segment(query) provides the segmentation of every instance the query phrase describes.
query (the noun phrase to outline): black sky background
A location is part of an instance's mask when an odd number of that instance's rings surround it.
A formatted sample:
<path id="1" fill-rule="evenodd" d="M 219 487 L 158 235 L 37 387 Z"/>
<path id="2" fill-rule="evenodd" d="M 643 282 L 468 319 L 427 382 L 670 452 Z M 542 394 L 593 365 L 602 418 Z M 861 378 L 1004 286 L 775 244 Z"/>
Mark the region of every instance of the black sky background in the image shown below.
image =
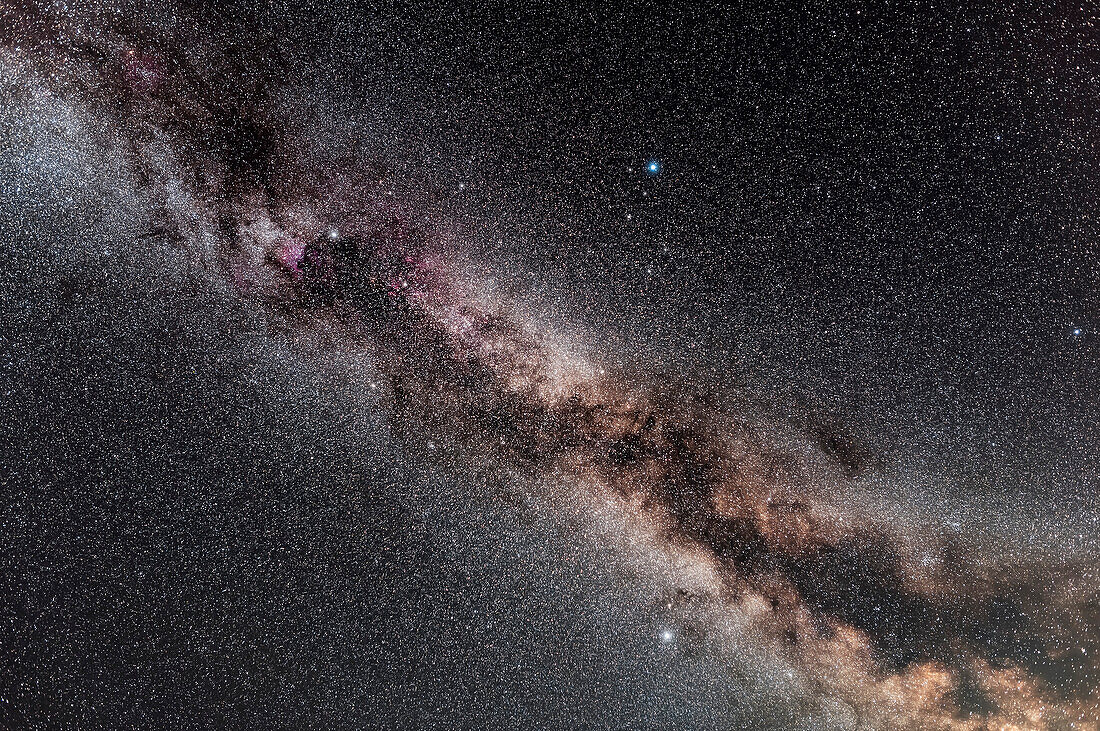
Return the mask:
<path id="1" fill-rule="evenodd" d="M 333 22 L 321 50 L 320 76 L 353 98 L 370 99 L 392 72 L 383 66 L 364 75 L 353 60 L 365 50 L 407 59 L 412 97 L 399 102 L 398 118 L 429 120 L 446 152 L 422 161 L 444 179 L 469 185 L 457 205 L 499 211 L 485 237 L 526 240 L 522 264 L 538 287 L 568 280 L 571 307 L 581 300 L 603 325 L 626 321 L 624 337 L 659 340 L 675 353 L 695 353 L 728 376 L 871 425 L 865 438 L 960 469 L 1025 472 L 1052 458 L 1059 470 L 1095 476 L 1097 389 L 1096 99 L 1100 53 L 1090 10 L 1065 4 L 948 7 L 893 3 L 880 6 L 644 8 L 582 12 L 534 6 L 523 12 L 407 9 L 392 26 L 370 17 Z M 639 174 L 648 158 L 665 165 L 658 179 Z"/>

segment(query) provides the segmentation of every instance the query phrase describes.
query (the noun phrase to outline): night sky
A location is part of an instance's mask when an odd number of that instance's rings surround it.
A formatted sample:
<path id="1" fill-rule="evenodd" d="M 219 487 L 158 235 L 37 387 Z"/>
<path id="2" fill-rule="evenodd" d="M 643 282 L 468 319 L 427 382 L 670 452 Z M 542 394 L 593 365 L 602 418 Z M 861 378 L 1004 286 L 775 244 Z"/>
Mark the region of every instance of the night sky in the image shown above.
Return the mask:
<path id="1" fill-rule="evenodd" d="M 597 6 L 162 2 L 0 3 L 0 729 L 1098 729 L 1100 721 L 1100 9 L 1091 3 L 920 3 Z"/>

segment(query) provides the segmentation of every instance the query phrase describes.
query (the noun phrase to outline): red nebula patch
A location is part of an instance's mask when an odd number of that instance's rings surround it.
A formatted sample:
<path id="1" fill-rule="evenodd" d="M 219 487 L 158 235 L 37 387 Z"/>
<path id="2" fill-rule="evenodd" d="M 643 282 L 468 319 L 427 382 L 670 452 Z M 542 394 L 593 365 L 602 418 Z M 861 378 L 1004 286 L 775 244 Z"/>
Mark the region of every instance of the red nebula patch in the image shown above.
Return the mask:
<path id="1" fill-rule="evenodd" d="M 123 54 L 123 77 L 129 90 L 136 94 L 152 95 L 158 92 L 163 88 L 167 75 L 165 64 L 158 56 L 148 53 L 130 49 Z"/>

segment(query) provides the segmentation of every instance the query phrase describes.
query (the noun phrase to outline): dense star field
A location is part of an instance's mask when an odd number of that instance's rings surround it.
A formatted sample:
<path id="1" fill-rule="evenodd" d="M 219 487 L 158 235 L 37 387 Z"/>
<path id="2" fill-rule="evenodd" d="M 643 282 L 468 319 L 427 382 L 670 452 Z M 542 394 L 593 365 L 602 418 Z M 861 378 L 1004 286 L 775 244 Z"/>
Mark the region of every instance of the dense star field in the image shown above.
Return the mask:
<path id="1" fill-rule="evenodd" d="M 0 2 L 0 673 L 0 729 L 303 728 L 817 729 L 1099 729 L 1100 707 L 1100 9 L 1091 4 L 859 4 L 484 8 L 476 4 Z"/>

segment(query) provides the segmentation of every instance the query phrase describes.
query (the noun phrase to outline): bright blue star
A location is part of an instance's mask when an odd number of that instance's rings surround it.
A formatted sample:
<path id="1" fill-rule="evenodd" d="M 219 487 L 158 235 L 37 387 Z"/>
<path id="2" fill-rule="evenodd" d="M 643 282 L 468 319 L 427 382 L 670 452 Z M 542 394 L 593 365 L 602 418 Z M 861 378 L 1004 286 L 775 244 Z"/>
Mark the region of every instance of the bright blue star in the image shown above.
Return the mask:
<path id="1" fill-rule="evenodd" d="M 660 173 L 662 169 L 661 163 L 657 160 L 651 160 L 647 162 L 645 167 L 646 171 L 649 175 L 654 176 Z"/>

